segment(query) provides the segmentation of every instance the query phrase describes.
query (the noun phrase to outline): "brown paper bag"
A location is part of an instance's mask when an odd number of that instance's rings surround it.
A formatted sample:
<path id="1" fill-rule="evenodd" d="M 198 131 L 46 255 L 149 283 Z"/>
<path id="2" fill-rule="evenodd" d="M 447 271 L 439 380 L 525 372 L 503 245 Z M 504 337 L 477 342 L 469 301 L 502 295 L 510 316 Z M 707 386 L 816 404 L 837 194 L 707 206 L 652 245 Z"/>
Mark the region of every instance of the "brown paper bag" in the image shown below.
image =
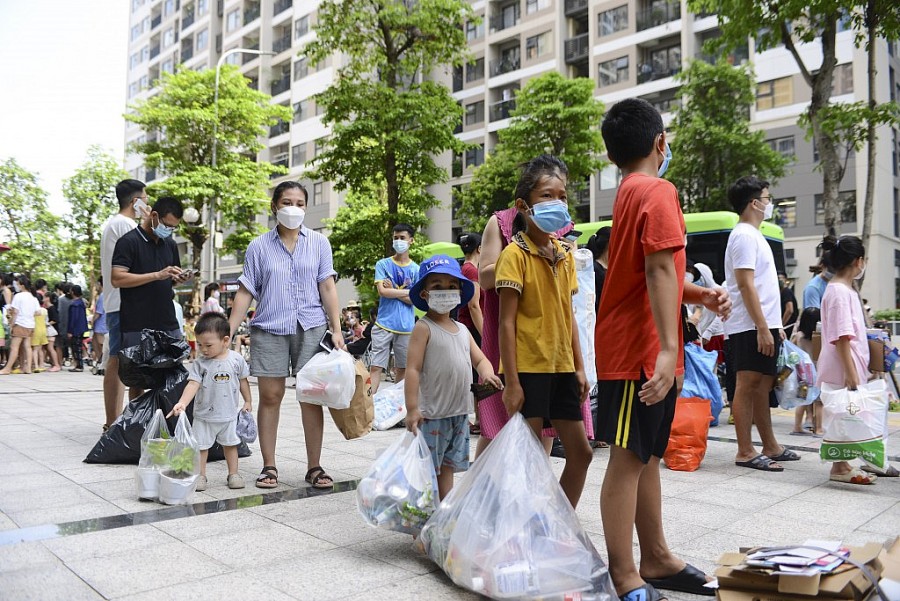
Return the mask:
<path id="1" fill-rule="evenodd" d="M 358 358 L 355 362 L 356 373 L 355 390 L 348 409 L 336 409 L 328 408 L 336 425 L 347 440 L 363 437 L 371 431 L 374 420 L 374 406 L 371 385 L 371 379 L 369 371 Z"/>

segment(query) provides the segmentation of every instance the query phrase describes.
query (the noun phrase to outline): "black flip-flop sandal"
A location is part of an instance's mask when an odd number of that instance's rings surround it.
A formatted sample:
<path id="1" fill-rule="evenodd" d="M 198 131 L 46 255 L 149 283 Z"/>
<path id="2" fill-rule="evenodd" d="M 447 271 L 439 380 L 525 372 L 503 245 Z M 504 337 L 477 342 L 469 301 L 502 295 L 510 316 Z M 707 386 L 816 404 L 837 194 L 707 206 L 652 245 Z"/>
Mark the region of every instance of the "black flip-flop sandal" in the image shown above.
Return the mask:
<path id="1" fill-rule="evenodd" d="M 319 489 L 331 489 L 334 485 L 334 481 L 332 477 L 327 474 L 321 466 L 315 466 L 317 467 L 310 468 L 306 475 L 305 480 L 307 482 L 314 488 Z M 326 484 L 325 481 L 331 481 Z"/>
<path id="2" fill-rule="evenodd" d="M 771 460 L 777 462 L 798 461 L 802 458 L 797 453 L 787 448 L 783 447 L 782 453 L 777 456 L 770 457 Z"/>
<path id="3" fill-rule="evenodd" d="M 685 568 L 673 575 L 663 578 L 656 579 L 644 578 L 646 582 L 656 588 L 706 596 L 715 596 L 715 589 L 703 586 L 706 584 L 706 575 L 700 570 L 690 564 L 686 564 Z"/>
<path id="4" fill-rule="evenodd" d="M 735 461 L 736 466 L 771 472 L 783 472 L 784 468 L 780 466 L 778 467 L 772 466 L 775 462 L 774 460 L 764 455 L 760 454 L 750 460 L 746 461 Z"/>
<path id="5" fill-rule="evenodd" d="M 255 484 L 257 488 L 267 489 L 276 488 L 278 485 L 278 469 L 274 466 L 264 466 L 262 469 L 260 474 L 257 478 Z M 273 480 L 276 482 L 265 482 L 265 480 Z"/>

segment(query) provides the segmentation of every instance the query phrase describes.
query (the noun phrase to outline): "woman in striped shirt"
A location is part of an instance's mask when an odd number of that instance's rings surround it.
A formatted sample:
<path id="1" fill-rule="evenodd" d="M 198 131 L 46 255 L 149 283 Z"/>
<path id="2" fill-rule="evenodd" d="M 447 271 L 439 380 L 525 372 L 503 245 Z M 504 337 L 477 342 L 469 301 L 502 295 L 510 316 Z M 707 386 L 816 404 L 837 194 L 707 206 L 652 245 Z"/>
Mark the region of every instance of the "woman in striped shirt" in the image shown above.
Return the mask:
<path id="1" fill-rule="evenodd" d="M 258 378 L 259 397 L 258 424 L 260 445 L 264 466 L 256 482 L 258 488 L 276 488 L 279 474 L 275 465 L 275 451 L 281 402 L 284 396 L 286 377 L 293 376 L 319 349 L 319 342 L 329 328 L 335 348 L 345 348 L 340 326 L 340 311 L 330 244 L 325 236 L 302 225 L 308 196 L 304 187 L 298 182 L 289 181 L 278 184 L 273 193 L 271 209 L 278 222 L 275 228 L 253 240 L 247 248 L 239 288 L 234 300 L 230 318 L 232 335 L 236 332 L 253 299 L 256 299 L 256 312 L 250 323 L 250 373 Z M 324 420 L 322 406 L 301 403 L 301 414 L 305 437 L 309 470 L 305 480 L 316 488 L 331 488 L 333 480 L 320 465 Z"/>

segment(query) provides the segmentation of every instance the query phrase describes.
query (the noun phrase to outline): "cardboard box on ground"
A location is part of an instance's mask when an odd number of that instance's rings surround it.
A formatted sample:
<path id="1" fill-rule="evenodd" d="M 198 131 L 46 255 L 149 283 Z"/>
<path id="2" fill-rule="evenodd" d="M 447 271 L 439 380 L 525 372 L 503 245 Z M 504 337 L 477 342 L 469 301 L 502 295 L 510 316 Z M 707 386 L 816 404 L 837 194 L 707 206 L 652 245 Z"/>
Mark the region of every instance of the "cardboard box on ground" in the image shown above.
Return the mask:
<path id="1" fill-rule="evenodd" d="M 722 601 L 809 601 L 813 599 L 827 599 L 831 601 L 862 601 L 874 599 L 875 587 L 862 570 L 846 562 L 831 573 L 813 576 L 786 575 L 771 575 L 748 569 L 745 563 L 747 553 L 725 553 L 719 560 L 720 567 L 714 572 L 718 580 L 717 600 Z M 849 547 L 851 559 L 865 565 L 876 579 L 880 578 L 887 565 L 894 576 L 900 577 L 900 543 L 895 542 L 888 551 L 879 543 L 869 543 L 861 547 Z"/>

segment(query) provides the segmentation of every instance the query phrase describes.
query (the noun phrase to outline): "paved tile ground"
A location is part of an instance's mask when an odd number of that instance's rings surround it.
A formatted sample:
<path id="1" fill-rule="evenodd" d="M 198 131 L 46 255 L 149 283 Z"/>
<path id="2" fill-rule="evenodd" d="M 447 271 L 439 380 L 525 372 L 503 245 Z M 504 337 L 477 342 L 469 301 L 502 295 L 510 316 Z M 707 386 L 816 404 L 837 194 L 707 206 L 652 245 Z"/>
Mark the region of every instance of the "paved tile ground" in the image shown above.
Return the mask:
<path id="1" fill-rule="evenodd" d="M 0 598 L 13 600 L 100 599 L 130 600 L 187 599 L 329 600 L 476 599 L 451 583 L 433 564 L 413 550 L 409 537 L 366 527 L 355 510 L 355 493 L 348 492 L 31 542 L 0 545 Z M 676 552 L 702 569 L 711 570 L 720 554 L 744 545 L 800 543 L 808 537 L 841 539 L 848 543 L 883 542 L 900 533 L 900 480 L 886 478 L 867 488 L 828 482 L 827 468 L 813 451 L 817 439 L 791 436 L 792 415 L 775 410 L 776 431 L 784 444 L 803 446 L 801 461 L 788 464 L 785 473 L 771 474 L 735 467 L 733 428 L 723 424 L 710 434 L 726 441 L 711 441 L 701 470 L 691 473 L 663 471 L 664 516 L 669 543 Z M 152 510 L 161 506 L 135 499 L 132 466 L 90 465 L 81 462 L 98 438 L 103 417 L 100 377 L 63 373 L 0 377 L 0 531 Z M 322 463 L 338 481 L 361 478 L 378 452 L 388 446 L 401 431 L 375 432 L 360 440 L 346 442 L 329 421 L 326 431 Z M 277 453 L 283 491 L 306 486 L 302 479 L 307 469 L 298 409 L 289 388 L 284 405 Z M 603 555 L 605 547 L 599 511 L 599 492 L 609 452 L 597 449 L 577 515 Z M 258 489 L 227 490 L 223 461 L 209 466 L 210 489 L 192 496 L 194 502 L 258 495 Z M 255 455 L 241 461 L 240 470 L 250 484 L 262 465 L 257 445 L 251 445 Z M 889 454 L 900 455 L 900 436 L 889 443 Z M 892 413 L 891 431 L 900 431 L 900 417 Z M 671 595 L 670 599 L 699 599 L 688 595 Z M 560 472 L 563 461 L 553 458 L 554 469 Z"/>

